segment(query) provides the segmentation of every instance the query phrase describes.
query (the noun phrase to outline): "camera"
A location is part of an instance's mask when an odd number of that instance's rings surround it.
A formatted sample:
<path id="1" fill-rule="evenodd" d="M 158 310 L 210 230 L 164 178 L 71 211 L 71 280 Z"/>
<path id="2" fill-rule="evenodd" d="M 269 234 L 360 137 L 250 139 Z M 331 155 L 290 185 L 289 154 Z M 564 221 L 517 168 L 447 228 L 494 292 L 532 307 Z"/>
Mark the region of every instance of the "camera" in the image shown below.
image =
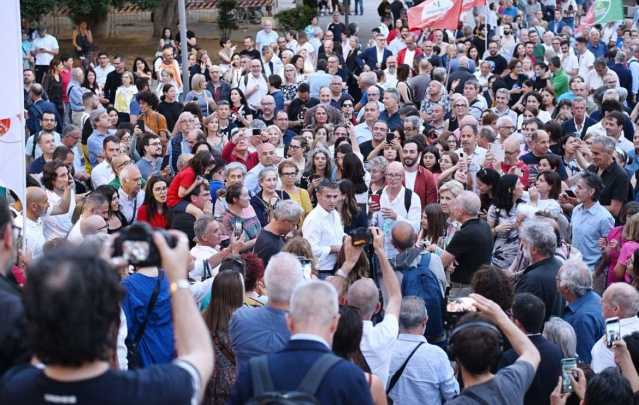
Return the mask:
<path id="1" fill-rule="evenodd" d="M 153 230 L 150 225 L 140 222 L 135 222 L 121 231 L 113 243 L 114 256 L 121 256 L 131 265 L 138 267 L 157 267 L 161 266 L 161 259 L 159 251 L 153 240 L 153 233 L 158 232 L 163 236 L 169 246 L 173 249 L 177 244 L 177 238 L 173 235 L 163 230 Z"/>
<path id="2" fill-rule="evenodd" d="M 395 136 L 394 132 L 389 131 L 386 136 L 386 143 L 391 144 L 392 142 L 395 138 Z"/>
<path id="3" fill-rule="evenodd" d="M 357 247 L 361 247 L 371 243 L 372 241 L 372 232 L 367 228 L 364 227 L 354 228 L 350 234 L 351 238 L 351 242 L 353 246 Z"/>

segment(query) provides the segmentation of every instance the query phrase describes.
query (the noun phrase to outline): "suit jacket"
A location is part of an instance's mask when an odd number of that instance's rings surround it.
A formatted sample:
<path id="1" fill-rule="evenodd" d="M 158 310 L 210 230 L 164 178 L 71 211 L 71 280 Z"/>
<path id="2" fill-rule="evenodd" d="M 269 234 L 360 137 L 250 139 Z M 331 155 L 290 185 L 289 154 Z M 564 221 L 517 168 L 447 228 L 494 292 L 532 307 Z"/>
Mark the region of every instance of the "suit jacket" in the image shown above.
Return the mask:
<path id="1" fill-rule="evenodd" d="M 268 365 L 274 388 L 278 391 L 293 391 L 297 389 L 302 379 L 318 358 L 330 350 L 321 343 L 310 340 L 290 340 L 285 348 L 281 351 L 268 355 Z M 315 394 L 320 403 L 328 405 L 351 404 L 372 404 L 372 398 L 368 384 L 362 370 L 352 363 L 346 360 L 340 360 L 327 373 Z M 240 367 L 239 375 L 231 393 L 230 404 L 243 404 L 254 396 L 250 368 L 250 364 Z"/>
<path id="2" fill-rule="evenodd" d="M 211 93 L 216 103 L 223 100 L 230 100 L 230 94 L 231 86 L 225 81 L 221 79 L 219 89 L 219 93 L 215 93 L 213 85 L 209 82 L 207 85 L 207 88 Z"/>
<path id="3" fill-rule="evenodd" d="M 565 135 L 572 132 L 576 132 L 576 127 L 574 122 L 574 118 L 569 120 L 565 121 L 562 125 Z M 586 116 L 585 120 L 584 125 L 581 132 L 579 133 L 579 137 L 582 138 L 586 135 L 588 128 L 596 123 L 593 119 L 588 116 Z"/>
<path id="4" fill-rule="evenodd" d="M 364 50 L 362 54 L 362 59 L 366 65 L 368 65 L 372 70 L 379 69 L 378 64 L 381 66 L 381 70 L 386 68 L 385 63 L 388 57 L 392 55 L 391 51 L 386 48 L 384 49 L 383 54 L 382 61 L 377 61 L 377 51 L 376 47 L 372 47 Z"/>

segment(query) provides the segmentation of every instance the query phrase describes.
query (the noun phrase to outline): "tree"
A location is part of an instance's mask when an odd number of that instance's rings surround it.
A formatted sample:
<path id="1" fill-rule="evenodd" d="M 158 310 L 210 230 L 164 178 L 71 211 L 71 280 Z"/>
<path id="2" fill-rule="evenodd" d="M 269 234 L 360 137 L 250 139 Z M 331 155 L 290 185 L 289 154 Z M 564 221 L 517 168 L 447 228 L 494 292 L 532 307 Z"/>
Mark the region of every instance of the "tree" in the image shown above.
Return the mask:
<path id="1" fill-rule="evenodd" d="M 21 0 L 20 3 L 22 18 L 31 21 L 38 21 L 41 16 L 53 11 L 57 2 L 54 0 Z"/>
<path id="2" fill-rule="evenodd" d="M 221 0 L 217 2 L 218 13 L 218 17 L 217 19 L 218 27 L 223 33 L 223 38 L 229 38 L 231 30 L 238 28 L 237 19 L 233 16 L 233 12 L 238 6 L 236 0 Z"/>
<path id="3" fill-rule="evenodd" d="M 141 0 L 141 2 L 148 3 L 156 3 L 152 5 L 148 4 L 146 8 L 152 8 L 153 36 L 156 38 L 161 37 L 163 28 L 167 27 L 171 28 L 172 32 L 176 32 L 177 24 L 178 23 L 177 0 Z"/>

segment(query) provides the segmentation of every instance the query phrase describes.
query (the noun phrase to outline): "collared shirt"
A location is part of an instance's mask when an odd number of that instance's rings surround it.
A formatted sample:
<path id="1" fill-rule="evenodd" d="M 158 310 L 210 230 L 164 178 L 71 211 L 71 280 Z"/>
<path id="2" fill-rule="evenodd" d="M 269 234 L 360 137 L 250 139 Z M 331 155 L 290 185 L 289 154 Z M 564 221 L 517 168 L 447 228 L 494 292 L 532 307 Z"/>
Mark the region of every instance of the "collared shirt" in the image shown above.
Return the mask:
<path id="1" fill-rule="evenodd" d="M 250 108 L 255 110 L 259 110 L 261 103 L 262 98 L 268 94 L 268 84 L 265 79 L 261 72 L 257 78 L 251 72 L 244 78 L 240 79 L 240 83 L 238 87 L 246 94 L 246 90 L 255 86 L 257 86 L 257 90 L 256 90 L 250 95 L 245 97 Z"/>
<path id="2" fill-rule="evenodd" d="M 26 142 L 25 149 L 25 155 L 33 158 L 34 160 L 42 156 L 42 151 L 36 140 L 34 135 L 30 135 Z M 59 133 L 55 131 L 51 132 L 54 138 L 54 143 L 56 147 L 61 145 L 61 137 Z M 37 137 L 38 139 L 43 132 L 44 131 L 40 131 Z M 34 146 L 34 141 L 35 143 L 35 149 Z"/>
<path id="3" fill-rule="evenodd" d="M 512 122 L 513 128 L 514 129 L 517 122 L 517 115 L 513 110 L 508 107 L 503 111 L 499 111 L 496 106 L 490 110 L 498 117 L 506 116 L 510 118 Z"/>
<path id="4" fill-rule="evenodd" d="M 583 204 L 579 204 L 573 211 L 571 220 L 572 234 L 572 245 L 582 253 L 584 261 L 592 270 L 602 254 L 597 241 L 602 237 L 606 237 L 614 225 L 614 219 L 608 210 L 597 201 L 588 209 L 584 208 Z"/>
<path id="5" fill-rule="evenodd" d="M 323 344 L 327 349 L 331 350 L 331 346 L 321 337 L 317 335 L 306 333 L 296 333 L 295 335 L 291 336 L 290 340 L 304 340 L 317 342 Z"/>
<path id="6" fill-rule="evenodd" d="M 375 325 L 369 320 L 363 320 L 363 332 L 360 344 L 360 349 L 368 364 L 372 373 L 379 377 L 383 385 L 386 386 L 389 375 L 389 369 L 395 344 L 399 331 L 399 325 L 397 317 L 391 314 L 386 314 L 383 320 Z"/>
<path id="7" fill-rule="evenodd" d="M 400 333 L 392 353 L 389 374 L 389 378 L 397 371 L 420 342 L 424 342 L 411 358 L 396 384 L 389 394 L 395 404 L 415 404 L 422 403 L 426 397 L 427 402 L 434 405 L 441 404 L 459 394 L 459 386 L 447 356 L 445 352 L 437 346 L 429 344 L 424 336 Z"/>
<path id="8" fill-rule="evenodd" d="M 115 70 L 114 66 L 110 64 L 107 65 L 107 66 L 103 68 L 99 65 L 95 65 L 94 69 L 96 76 L 96 82 L 100 88 L 103 88 L 106 82 L 106 78 L 109 73 Z"/>
<path id="9" fill-rule="evenodd" d="M 596 373 L 598 373 L 609 367 L 616 367 L 616 364 L 614 360 L 614 355 L 612 351 L 608 349 L 604 341 L 604 337 L 601 337 L 594 345 L 591 351 L 592 360 L 591 364 L 592 370 Z M 620 319 L 620 330 L 622 338 L 635 332 L 639 331 L 639 318 L 635 316 L 628 318 Z"/>
<path id="10" fill-rule="evenodd" d="M 31 254 L 31 259 L 36 259 L 41 256 L 43 252 L 42 249 L 46 241 L 44 237 L 44 229 L 42 220 L 39 218 L 35 221 L 31 220 L 25 214 L 24 219 L 24 236 L 25 246 Z"/>
<path id="11" fill-rule="evenodd" d="M 568 305 L 565 310 L 562 318 L 574 328 L 577 339 L 577 351 L 580 360 L 586 363 L 590 363 L 591 359 L 591 350 L 596 341 L 603 336 L 605 329 L 605 323 L 602 314 L 601 297 L 596 293 L 592 291 L 588 291 L 587 293 Z"/>
<path id="12" fill-rule="evenodd" d="M 340 215 L 337 210 L 327 211 L 319 204 L 306 217 L 303 224 L 302 231 L 304 237 L 310 244 L 313 251 L 313 255 L 318 259 L 318 269 L 321 271 L 331 271 L 335 266 L 337 255 L 331 252 L 331 246 L 341 245 L 344 235 L 344 230 Z"/>
<path id="13" fill-rule="evenodd" d="M 78 81 L 72 80 L 69 84 L 67 88 L 69 103 L 71 111 L 78 112 L 83 112 L 85 109 L 82 100 L 83 94 L 90 90 L 83 87 Z"/>
<path id="14" fill-rule="evenodd" d="M 371 129 L 366 122 L 362 122 L 354 127 L 355 134 L 357 141 L 360 145 L 365 142 L 368 141 L 372 140 L 372 131 Z"/>
<path id="15" fill-rule="evenodd" d="M 91 172 L 91 182 L 94 188 L 110 183 L 115 178 L 115 174 L 109 162 L 103 160 L 102 162 L 95 166 Z"/>
<path id="16" fill-rule="evenodd" d="M 92 167 L 95 167 L 98 163 L 97 158 L 103 151 L 103 143 L 104 139 L 108 136 L 108 133 L 101 133 L 96 130 L 94 130 L 87 140 L 87 144 L 89 156 L 89 161 Z"/>
<path id="17" fill-rule="evenodd" d="M 606 206 L 611 204 L 613 199 L 624 203 L 628 200 L 629 194 L 630 183 L 627 175 L 623 168 L 621 168 L 615 160 L 606 169 L 601 172 L 600 176 L 603 183 L 604 187 L 599 196 L 599 201 L 602 205 Z M 587 170 L 598 175 L 598 169 L 595 165 L 591 165 Z"/>
<path id="18" fill-rule="evenodd" d="M 133 198 L 127 195 L 125 191 L 121 187 L 118 190 L 118 195 L 119 207 L 121 212 L 125 217 L 129 224 L 134 221 L 137 214 L 137 209 L 143 204 L 144 200 L 144 191 L 140 190 L 137 195 Z"/>
<path id="19" fill-rule="evenodd" d="M 161 170 L 163 159 L 162 157 L 156 158 L 157 159 L 148 160 L 143 156 L 136 164 L 141 173 L 142 178 L 149 179 L 152 175 L 159 174 Z"/>
<path id="20" fill-rule="evenodd" d="M 590 51 L 586 49 L 584 53 L 580 55 L 576 55 L 578 62 L 578 75 L 585 79 L 593 68 L 595 57 Z"/>

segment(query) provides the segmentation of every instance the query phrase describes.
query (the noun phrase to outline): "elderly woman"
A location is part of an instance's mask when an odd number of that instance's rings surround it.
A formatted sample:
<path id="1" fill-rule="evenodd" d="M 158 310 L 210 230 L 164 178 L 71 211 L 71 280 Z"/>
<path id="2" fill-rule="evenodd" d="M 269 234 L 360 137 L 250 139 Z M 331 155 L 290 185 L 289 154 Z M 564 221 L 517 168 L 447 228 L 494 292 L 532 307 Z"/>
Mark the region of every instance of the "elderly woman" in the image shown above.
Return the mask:
<path id="1" fill-rule="evenodd" d="M 369 204 L 372 196 L 377 195 L 381 195 L 382 190 L 385 184 L 385 171 L 388 165 L 388 161 L 382 156 L 378 156 L 373 159 L 368 161 L 367 165 L 367 169 L 370 174 L 370 179 L 368 192 L 369 196 Z"/>
<path id="2" fill-rule="evenodd" d="M 241 250 L 248 250 L 252 248 L 262 227 L 254 209 L 250 203 L 250 197 L 247 189 L 240 183 L 234 183 L 226 188 L 225 197 L 228 207 L 221 220 L 225 234 L 229 237 L 233 235 L 243 241 L 243 245 Z"/>
<path id="3" fill-rule="evenodd" d="M 282 132 L 279 127 L 275 125 L 271 125 L 266 128 L 265 132 L 268 136 L 268 142 L 275 146 L 275 153 L 279 159 L 278 161 L 284 158 L 284 146 L 282 136 Z"/>
<path id="4" fill-rule="evenodd" d="M 290 196 L 284 191 L 276 189 L 278 181 L 278 172 L 276 168 L 272 167 L 265 167 L 260 172 L 258 176 L 259 191 L 251 197 L 250 203 L 254 209 L 262 227 L 266 226 L 270 221 L 272 216 L 271 213 L 278 201 L 283 200 L 290 199 Z"/>
<path id="5" fill-rule="evenodd" d="M 459 229 L 461 225 L 451 217 L 452 211 L 452 204 L 460 193 L 461 194 L 464 190 L 463 184 L 455 180 L 451 180 L 443 185 L 439 189 L 439 202 L 443 213 L 447 215 L 447 225 L 444 237 L 439 239 L 439 244 L 436 246 L 444 250 L 452 238 L 455 232 Z M 431 245 L 428 249 L 431 251 L 437 252 L 435 245 Z"/>
<path id="6" fill-rule="evenodd" d="M 187 93 L 184 99 L 184 104 L 192 101 L 197 102 L 203 117 L 207 117 L 212 109 L 215 105 L 212 95 L 209 90 L 206 89 L 206 77 L 202 74 L 198 73 L 194 75 L 193 74 L 191 91 Z"/>

